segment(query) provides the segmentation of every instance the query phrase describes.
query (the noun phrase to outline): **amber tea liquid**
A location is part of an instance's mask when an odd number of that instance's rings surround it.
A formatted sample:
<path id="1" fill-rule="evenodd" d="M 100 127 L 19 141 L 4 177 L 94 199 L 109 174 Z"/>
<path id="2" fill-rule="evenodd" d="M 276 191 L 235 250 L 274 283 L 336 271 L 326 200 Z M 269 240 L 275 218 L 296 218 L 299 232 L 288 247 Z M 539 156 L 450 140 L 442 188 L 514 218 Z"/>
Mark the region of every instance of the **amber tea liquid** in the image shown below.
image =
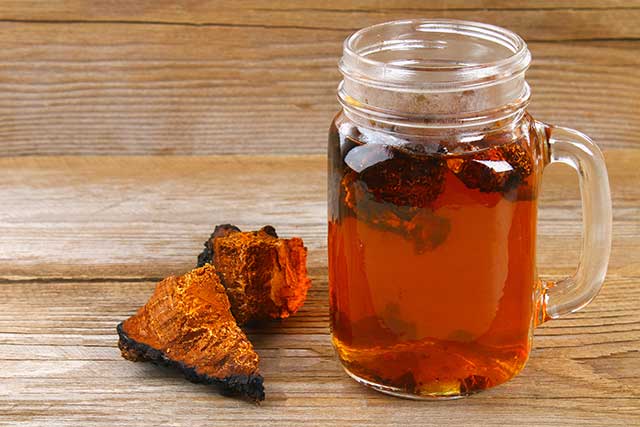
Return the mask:
<path id="1" fill-rule="evenodd" d="M 398 394 L 429 396 L 455 396 L 468 394 L 505 382 L 522 369 L 529 353 L 536 298 L 535 262 L 536 190 L 535 160 L 537 156 L 528 118 L 524 116 L 518 129 L 487 136 L 481 142 L 455 147 L 442 142 L 397 139 L 379 132 L 341 125 L 339 115 L 331 131 L 330 157 L 329 244 L 329 275 L 332 334 L 337 353 L 348 372 L 359 380 Z"/>

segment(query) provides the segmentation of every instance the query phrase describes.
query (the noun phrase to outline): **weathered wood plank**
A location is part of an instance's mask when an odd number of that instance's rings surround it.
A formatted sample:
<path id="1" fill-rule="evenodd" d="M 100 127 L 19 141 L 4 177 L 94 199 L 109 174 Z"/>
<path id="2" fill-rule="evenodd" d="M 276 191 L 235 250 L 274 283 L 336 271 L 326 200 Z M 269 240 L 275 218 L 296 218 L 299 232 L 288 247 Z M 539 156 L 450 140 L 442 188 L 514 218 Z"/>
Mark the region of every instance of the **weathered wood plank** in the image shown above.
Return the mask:
<path id="1" fill-rule="evenodd" d="M 0 48 L 4 55 L 0 67 L 0 155 L 59 154 L 217 154 L 323 153 L 328 125 L 337 108 L 335 89 L 340 77 L 336 67 L 342 41 L 350 31 L 310 30 L 295 28 L 239 28 L 223 26 L 135 25 L 109 23 L 20 23 L 0 21 Z M 640 132 L 640 67 L 640 56 L 632 54 L 640 49 L 640 40 L 558 43 L 530 43 L 535 60 L 528 76 L 534 92 L 531 110 L 538 118 L 580 129 L 609 147 L 633 147 Z M 632 10 L 621 10 L 620 22 L 606 24 L 611 28 L 623 28 L 626 16 L 637 22 Z M 564 19 L 547 18 L 571 29 Z M 584 22 L 579 27 L 597 33 Z M 366 25 L 367 21 L 354 20 L 356 26 Z M 541 28 L 529 22 L 527 28 Z"/>
<path id="2" fill-rule="evenodd" d="M 0 279 L 59 278 L 159 278 L 191 268 L 213 226 L 218 223 L 233 222 L 244 228 L 257 228 L 265 224 L 273 224 L 283 236 L 300 235 L 310 250 L 309 264 L 313 269 L 326 268 L 326 160 L 324 156 L 274 156 L 158 157 L 38 157 L 0 158 L 0 192 L 3 202 L 0 206 Z M 539 229 L 539 262 L 541 273 L 550 275 L 567 274 L 575 268 L 579 251 L 580 207 L 577 179 L 569 169 L 555 166 L 547 171 L 543 184 Z M 640 252 L 637 248 L 640 231 L 640 189 L 639 150 L 609 150 L 607 155 L 615 208 L 614 245 L 609 271 L 615 274 L 640 275 Z"/>
<path id="3" fill-rule="evenodd" d="M 242 420 L 243 425 L 299 425 L 300 421 L 313 425 L 343 425 L 347 423 L 374 425 L 420 422 L 436 424 L 451 423 L 466 425 L 512 425 L 523 419 L 536 424 L 591 425 L 629 425 L 640 416 L 640 393 L 636 385 L 640 378 L 640 315 L 636 308 L 640 302 L 640 289 L 635 278 L 612 277 L 598 298 L 582 312 L 547 324 L 537 330 L 531 359 L 523 372 L 511 382 L 463 401 L 430 403 L 405 401 L 381 395 L 359 386 L 343 373 L 334 357 L 329 338 L 326 276 L 324 271 L 313 275 L 314 284 L 306 304 L 297 315 L 283 322 L 252 330 L 251 336 L 261 357 L 261 366 L 266 379 L 267 399 L 259 409 L 243 402 L 223 398 L 203 386 L 189 384 L 177 373 L 148 364 L 137 364 L 121 360 L 116 344 L 115 325 L 146 301 L 153 288 L 154 283 L 0 283 L 0 299 L 3 303 L 0 315 L 0 420 L 5 425 L 18 425 L 22 422 L 95 425 L 102 424 L 134 425 L 168 423 L 223 425 Z"/>
<path id="4" fill-rule="evenodd" d="M 89 277 L 119 276 L 121 272 L 126 277 L 158 277 L 190 267 L 213 223 L 231 221 L 247 227 L 257 227 L 265 223 L 274 223 L 284 234 L 300 234 L 311 247 L 311 265 L 324 266 L 325 234 L 325 184 L 324 157 L 283 157 L 279 158 L 155 158 L 151 159 L 119 158 L 12 159 L 3 160 L 9 179 L 1 185 L 10 199 L 0 210 L 6 245 L 2 262 L 4 276 L 47 277 L 85 275 Z M 554 268 L 573 267 L 580 229 L 578 194 L 572 175 L 556 167 L 546 179 L 542 202 L 541 239 L 543 260 L 554 260 Z M 626 195 L 627 199 L 616 200 L 616 244 L 612 268 L 624 268 L 637 263 L 636 254 L 632 249 L 638 232 L 637 207 L 633 199 L 638 191 L 633 184 L 638 175 L 630 167 L 635 153 L 615 152 L 612 164 L 621 159 L 617 168 L 611 171 L 615 194 Z M 247 174 L 253 178 L 253 188 L 248 185 Z"/>
<path id="5" fill-rule="evenodd" d="M 55 19 L 86 20 L 101 18 L 105 20 L 116 20 L 134 17 L 142 19 L 193 23 L 204 22 L 204 16 L 216 16 L 221 12 L 229 14 L 236 13 L 239 19 L 246 12 L 264 9 L 265 4 L 259 0 L 240 0 L 224 3 L 217 0 L 204 0 L 179 5 L 169 0 L 141 0 L 124 8 L 114 7 L 113 2 L 109 3 L 100 2 L 90 3 L 83 0 L 54 0 L 43 3 L 38 0 L 5 0 L 0 6 L 0 14 L 4 19 L 31 20 L 51 20 Z M 560 2 L 552 0 L 526 0 L 515 2 L 508 0 L 432 0 L 428 2 L 418 2 L 414 0 L 398 0 L 384 4 L 374 0 L 351 0 L 346 8 L 342 0 L 330 0 L 319 2 L 308 0 L 280 0 L 269 3 L 269 7 L 273 10 L 287 11 L 316 12 L 343 10 L 364 12 L 378 10 L 422 10 L 426 11 L 443 10 L 528 10 L 532 9 L 543 10 L 566 9 L 627 9 L 640 7 L 638 0 L 571 0 Z M 226 6 L 224 11 L 220 11 L 222 3 Z"/>
<path id="6" fill-rule="evenodd" d="M 565 2 L 537 1 L 514 2 L 500 1 L 439 1 L 426 3 L 414 0 L 408 0 L 383 3 L 373 0 L 350 2 L 283 1 L 266 3 L 257 0 L 228 2 L 212 1 L 191 2 L 185 5 L 166 0 L 160 1 L 147 0 L 114 8 L 112 3 L 93 3 L 80 0 L 66 1 L 59 0 L 43 4 L 39 2 L 7 2 L 0 6 L 0 15 L 4 20 L 78 22 L 151 23 L 178 25 L 218 25 L 242 27 L 353 30 L 383 21 L 413 17 L 448 18 L 474 20 L 508 26 L 532 40 L 589 39 L 598 38 L 639 38 L 640 33 L 636 23 L 640 14 L 640 3 L 636 0 L 627 2 L 613 1 L 602 2 L 588 1 L 569 1 Z"/>

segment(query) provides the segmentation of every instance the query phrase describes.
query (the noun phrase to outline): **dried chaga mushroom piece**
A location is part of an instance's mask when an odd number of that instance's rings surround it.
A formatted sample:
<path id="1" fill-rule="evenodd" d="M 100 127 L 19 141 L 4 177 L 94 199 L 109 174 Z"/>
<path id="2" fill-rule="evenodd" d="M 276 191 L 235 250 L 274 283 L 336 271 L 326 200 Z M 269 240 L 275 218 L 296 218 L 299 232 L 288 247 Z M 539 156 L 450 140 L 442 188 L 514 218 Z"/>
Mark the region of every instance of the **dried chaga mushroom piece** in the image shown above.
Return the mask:
<path id="1" fill-rule="evenodd" d="M 213 239 L 219 237 L 225 237 L 230 234 L 234 232 L 240 232 L 241 230 L 237 227 L 231 224 L 220 224 L 215 227 L 214 231 L 211 235 L 209 239 L 204 243 L 205 249 L 198 256 L 197 267 L 201 267 L 208 263 L 213 263 Z"/>
<path id="2" fill-rule="evenodd" d="M 460 395 L 469 395 L 481 390 L 484 390 L 492 386 L 491 379 L 487 377 L 479 375 L 472 375 L 460 380 Z"/>
<path id="3" fill-rule="evenodd" d="M 429 207 L 444 189 L 444 162 L 440 156 L 417 151 L 423 146 L 415 145 L 412 149 L 376 144 L 366 144 L 352 148 L 345 157 L 344 161 L 357 175 L 356 180 L 362 182 L 374 200 L 399 206 L 408 206 L 420 208 Z"/>
<path id="4" fill-rule="evenodd" d="M 159 282 L 149 301 L 133 316 L 118 325 L 119 347 L 124 358 L 134 361 L 150 361 L 167 365 L 180 369 L 190 381 L 218 385 L 223 394 L 245 396 L 256 401 L 264 400 L 263 378 L 258 371 L 259 358 L 243 331 L 238 326 L 230 311 L 230 304 L 224 288 L 220 282 L 214 268 L 210 264 L 179 277 L 171 276 Z"/>
<path id="5" fill-rule="evenodd" d="M 533 160 L 526 148 L 520 142 L 516 142 L 493 147 L 462 158 L 450 159 L 448 163 L 451 170 L 468 188 L 477 189 L 483 192 L 498 192 L 507 193 L 520 186 L 525 179 L 533 172 Z"/>
<path id="6" fill-rule="evenodd" d="M 280 239 L 272 226 L 266 226 L 258 231 L 242 232 L 234 225 L 226 224 L 216 227 L 214 232 L 205 244 L 205 250 L 198 258 L 199 263 L 210 263 L 214 265 L 229 298 L 232 312 L 239 324 L 260 320 L 286 318 L 298 311 L 305 301 L 310 284 L 306 267 L 307 250 L 300 238 Z"/>
<path id="7" fill-rule="evenodd" d="M 443 243 L 451 228 L 448 220 L 433 213 L 433 204 L 444 189 L 445 164 L 441 156 L 417 150 L 423 146 L 414 146 L 411 150 L 377 144 L 369 144 L 353 148 L 344 159 L 350 169 L 341 179 L 341 193 L 346 209 L 359 219 L 379 229 L 399 234 L 414 242 L 415 248 L 418 253 L 431 250 Z"/>
<path id="8" fill-rule="evenodd" d="M 413 242 L 417 253 L 433 250 L 445 241 L 450 231 L 450 221 L 446 218 L 438 215 L 429 208 L 418 208 L 410 206 L 399 206 L 392 204 L 378 202 L 367 190 L 363 182 L 358 180 L 357 174 L 350 172 L 343 177 L 342 184 L 345 189 L 345 203 L 349 206 L 356 217 L 380 230 L 394 232 Z"/>

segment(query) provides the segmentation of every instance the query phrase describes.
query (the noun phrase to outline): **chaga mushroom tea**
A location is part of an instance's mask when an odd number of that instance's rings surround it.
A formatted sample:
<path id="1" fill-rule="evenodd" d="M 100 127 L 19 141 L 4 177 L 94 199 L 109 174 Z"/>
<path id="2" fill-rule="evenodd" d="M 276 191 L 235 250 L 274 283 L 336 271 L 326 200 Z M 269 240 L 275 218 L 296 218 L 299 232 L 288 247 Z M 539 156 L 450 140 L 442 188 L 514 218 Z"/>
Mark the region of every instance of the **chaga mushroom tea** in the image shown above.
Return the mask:
<path id="1" fill-rule="evenodd" d="M 530 333 L 536 293 L 535 266 L 536 175 L 532 173 L 536 154 L 531 144 L 530 121 L 522 119 L 522 135 L 501 135 L 513 141 L 492 148 L 443 156 L 436 152 L 445 150 L 444 146 L 418 145 L 410 148 L 361 143 L 363 136 L 344 138 L 352 148 L 338 159 L 341 177 L 338 190 L 338 218 L 329 225 L 332 255 L 331 274 L 334 341 L 345 365 L 350 371 L 371 381 L 379 378 L 412 391 L 466 392 L 503 382 L 523 367 L 530 349 Z M 340 138 L 336 128 L 334 138 Z"/>
<path id="2" fill-rule="evenodd" d="M 536 122 L 526 111 L 530 90 L 523 76 L 531 58 L 523 39 L 505 29 L 473 22 L 437 21 L 397 21 L 363 29 L 346 40 L 340 68 L 344 78 L 339 87 L 340 112 L 331 125 L 329 141 L 329 228 L 328 233 L 331 322 L 334 346 L 346 371 L 359 382 L 389 393 L 407 397 L 457 397 L 498 385 L 515 376 L 524 366 L 530 353 L 533 327 L 540 322 L 574 311 L 589 302 L 601 287 L 606 270 L 610 244 L 611 211 L 606 171 L 599 149 L 581 133 Z M 536 274 L 536 227 L 538 190 L 543 166 L 553 162 L 569 163 L 580 172 L 584 210 L 584 243 L 581 262 L 575 275 L 555 284 L 539 281 Z"/>

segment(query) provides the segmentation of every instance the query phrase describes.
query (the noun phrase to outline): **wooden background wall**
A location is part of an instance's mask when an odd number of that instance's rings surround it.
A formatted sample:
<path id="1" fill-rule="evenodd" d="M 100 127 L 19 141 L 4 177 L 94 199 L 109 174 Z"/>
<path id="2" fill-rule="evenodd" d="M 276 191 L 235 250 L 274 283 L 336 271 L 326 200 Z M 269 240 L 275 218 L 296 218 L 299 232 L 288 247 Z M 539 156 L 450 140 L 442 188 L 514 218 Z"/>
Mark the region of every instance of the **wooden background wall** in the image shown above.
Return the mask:
<path id="1" fill-rule="evenodd" d="M 534 91 L 531 110 L 538 119 L 574 127 L 591 135 L 605 148 L 628 148 L 637 145 L 640 127 L 640 1 L 596 0 L 553 1 L 549 0 L 357 1 L 209 1 L 121 0 L 103 1 L 63 0 L 53 1 L 5 0 L 0 3 L 0 155 L 121 154 L 266 154 L 325 153 L 327 124 L 337 109 L 334 90 L 340 77 L 336 67 L 343 39 L 356 29 L 386 20 L 414 17 L 445 17 L 477 20 L 504 26 L 517 32 L 527 39 L 534 58 L 528 77 Z"/>

